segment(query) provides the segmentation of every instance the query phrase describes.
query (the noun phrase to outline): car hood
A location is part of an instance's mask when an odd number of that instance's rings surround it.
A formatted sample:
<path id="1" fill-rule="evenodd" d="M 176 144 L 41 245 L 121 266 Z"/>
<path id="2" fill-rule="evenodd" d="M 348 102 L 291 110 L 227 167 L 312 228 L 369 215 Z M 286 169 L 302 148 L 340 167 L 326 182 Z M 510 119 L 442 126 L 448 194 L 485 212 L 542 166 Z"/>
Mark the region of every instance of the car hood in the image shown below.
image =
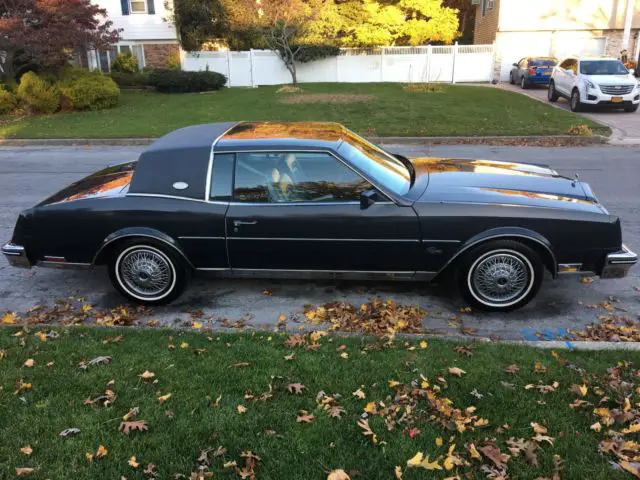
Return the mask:
<path id="1" fill-rule="evenodd" d="M 628 74 L 624 74 L 622 75 L 585 75 L 585 79 L 586 78 L 593 82 L 598 84 L 613 85 L 623 85 L 636 84 L 637 80 L 632 75 Z"/>
<path id="2" fill-rule="evenodd" d="M 418 201 L 423 202 L 492 203 L 567 208 L 570 204 L 581 205 L 590 210 L 594 205 L 601 209 L 589 186 L 577 180 L 562 176 L 548 166 L 483 160 L 431 158 L 411 158 L 417 176 L 429 175 L 427 188 Z"/>

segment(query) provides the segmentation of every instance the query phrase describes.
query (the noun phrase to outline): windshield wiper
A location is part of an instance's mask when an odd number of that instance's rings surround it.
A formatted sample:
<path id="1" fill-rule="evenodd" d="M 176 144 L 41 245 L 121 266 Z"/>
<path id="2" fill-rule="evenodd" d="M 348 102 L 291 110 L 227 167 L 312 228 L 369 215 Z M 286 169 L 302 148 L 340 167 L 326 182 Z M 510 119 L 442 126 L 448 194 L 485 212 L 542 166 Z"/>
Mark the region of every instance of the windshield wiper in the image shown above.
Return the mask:
<path id="1" fill-rule="evenodd" d="M 393 156 L 402 162 L 405 167 L 406 167 L 410 174 L 410 186 L 413 186 L 416 177 L 415 168 L 411 161 L 406 157 L 402 155 L 393 153 Z"/>

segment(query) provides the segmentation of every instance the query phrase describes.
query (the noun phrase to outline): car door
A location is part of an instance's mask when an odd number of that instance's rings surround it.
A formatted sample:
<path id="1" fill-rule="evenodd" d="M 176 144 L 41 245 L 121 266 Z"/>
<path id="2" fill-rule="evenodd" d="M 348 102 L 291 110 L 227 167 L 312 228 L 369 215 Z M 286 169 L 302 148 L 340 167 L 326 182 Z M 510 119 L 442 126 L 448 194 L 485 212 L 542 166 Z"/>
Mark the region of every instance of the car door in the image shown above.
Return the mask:
<path id="1" fill-rule="evenodd" d="M 527 69 L 528 65 L 528 58 L 525 58 L 521 59 L 518 65 L 518 75 L 516 81 L 519 82 L 521 81 L 522 77 L 526 76 Z"/>
<path id="2" fill-rule="evenodd" d="M 375 190 L 371 184 L 331 153 L 323 151 L 313 152 L 237 152 L 234 191 L 227 215 L 227 242 L 231 271 L 296 271 L 406 273 L 413 272 L 420 254 L 420 239 L 417 215 L 412 207 L 398 206 L 378 192 L 374 194 L 375 202 L 366 208 L 361 208 L 361 193 Z"/>
<path id="3" fill-rule="evenodd" d="M 558 75 L 554 78 L 554 82 L 557 90 L 566 95 L 570 93 L 573 76 L 573 72 L 577 67 L 577 63 L 575 59 L 570 58 L 563 61 L 560 65 L 558 69 Z"/>

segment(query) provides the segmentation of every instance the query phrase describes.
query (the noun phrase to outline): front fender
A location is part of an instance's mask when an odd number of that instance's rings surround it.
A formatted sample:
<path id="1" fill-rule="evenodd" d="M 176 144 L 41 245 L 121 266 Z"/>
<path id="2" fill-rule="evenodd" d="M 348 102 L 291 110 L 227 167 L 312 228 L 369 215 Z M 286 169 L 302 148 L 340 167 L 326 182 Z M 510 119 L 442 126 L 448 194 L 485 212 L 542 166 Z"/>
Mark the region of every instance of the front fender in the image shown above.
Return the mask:
<path id="1" fill-rule="evenodd" d="M 461 246 L 443 268 L 442 271 L 446 268 L 459 257 L 471 248 L 483 242 L 498 239 L 519 239 L 528 241 L 540 246 L 547 255 L 546 264 L 554 278 L 557 276 L 557 263 L 555 254 L 552 245 L 547 238 L 535 231 L 521 227 L 499 227 L 493 229 L 487 230 L 477 234 L 467 240 Z"/>
<path id="2" fill-rule="evenodd" d="M 163 232 L 149 227 L 127 227 L 109 234 L 102 242 L 92 261 L 92 265 L 98 265 L 104 263 L 105 259 L 105 254 L 109 251 L 109 246 L 122 239 L 139 237 L 144 238 L 150 238 L 167 245 L 172 248 L 193 268 L 192 264 L 176 240 Z"/>

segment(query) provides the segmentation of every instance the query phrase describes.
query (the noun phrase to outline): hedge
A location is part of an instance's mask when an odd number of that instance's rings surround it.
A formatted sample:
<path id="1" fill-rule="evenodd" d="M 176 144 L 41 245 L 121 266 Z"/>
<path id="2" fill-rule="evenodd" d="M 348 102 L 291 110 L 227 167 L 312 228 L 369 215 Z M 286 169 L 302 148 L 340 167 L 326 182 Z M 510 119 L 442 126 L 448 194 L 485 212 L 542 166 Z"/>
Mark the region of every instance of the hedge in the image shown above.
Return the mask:
<path id="1" fill-rule="evenodd" d="M 147 84 L 155 88 L 157 91 L 165 93 L 177 93 L 198 92 L 218 90 L 224 86 L 227 80 L 225 76 L 217 72 L 205 71 L 184 71 L 173 69 L 155 69 L 149 75 Z"/>
<path id="2" fill-rule="evenodd" d="M 34 72 L 27 72 L 21 78 L 20 83 L 17 89 L 17 97 L 27 106 L 30 111 L 38 113 L 53 113 L 59 109 L 60 103 L 60 95 L 58 91 L 55 87 L 49 85 L 46 81 L 42 79 Z"/>

